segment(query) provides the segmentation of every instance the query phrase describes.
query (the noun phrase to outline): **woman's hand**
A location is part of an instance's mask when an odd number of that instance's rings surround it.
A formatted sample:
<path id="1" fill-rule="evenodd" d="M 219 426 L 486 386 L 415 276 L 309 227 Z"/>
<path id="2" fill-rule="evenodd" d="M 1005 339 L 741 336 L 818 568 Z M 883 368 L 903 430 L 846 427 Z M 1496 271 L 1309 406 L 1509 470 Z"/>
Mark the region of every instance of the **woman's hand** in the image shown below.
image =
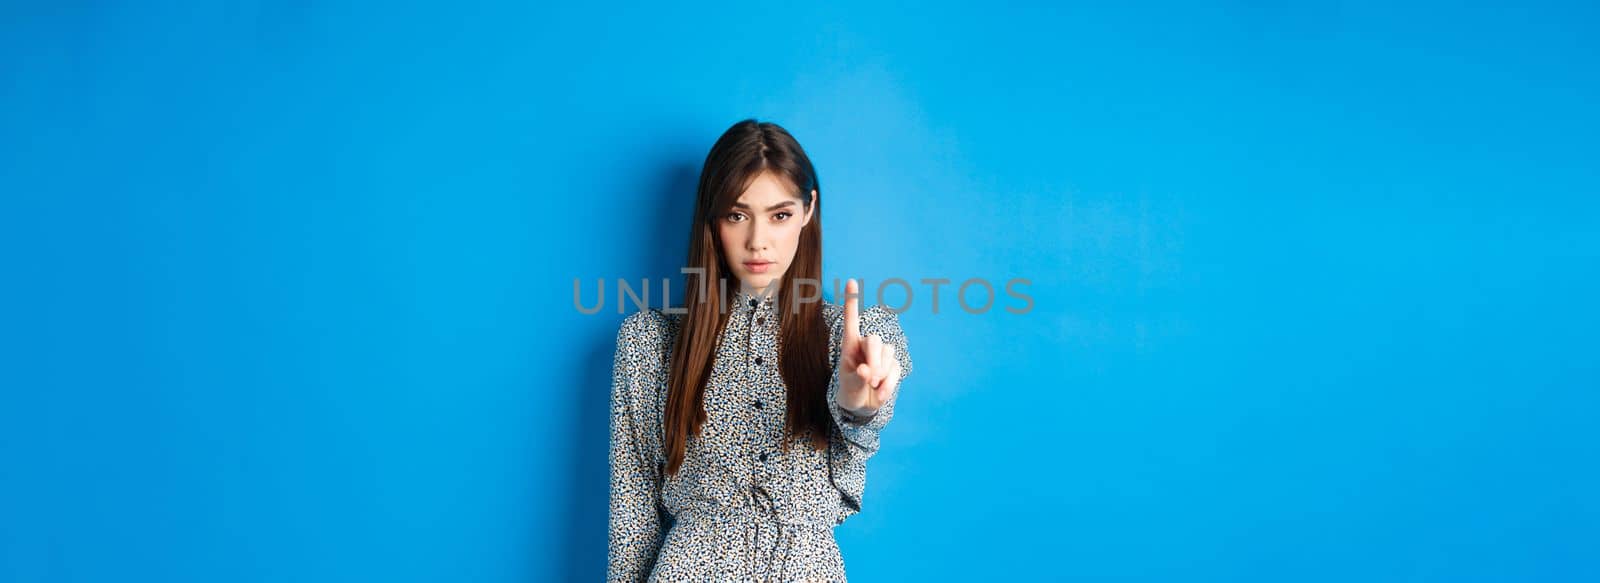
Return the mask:
<path id="1" fill-rule="evenodd" d="M 860 335 L 859 286 L 855 279 L 848 279 L 846 286 L 846 294 L 842 353 L 839 367 L 840 387 L 836 397 L 838 406 L 855 416 L 870 417 L 893 396 L 900 378 L 901 366 L 895 355 L 895 345 L 885 343 L 876 333 L 864 338 Z"/>

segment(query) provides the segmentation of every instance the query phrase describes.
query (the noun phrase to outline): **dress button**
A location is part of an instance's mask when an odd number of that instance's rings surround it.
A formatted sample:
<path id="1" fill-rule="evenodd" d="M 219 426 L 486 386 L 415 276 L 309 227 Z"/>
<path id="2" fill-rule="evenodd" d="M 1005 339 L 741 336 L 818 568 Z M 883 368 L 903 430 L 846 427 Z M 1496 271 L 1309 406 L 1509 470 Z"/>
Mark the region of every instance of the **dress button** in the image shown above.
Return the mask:
<path id="1" fill-rule="evenodd" d="M 760 461 L 765 462 L 768 460 L 768 454 L 766 453 L 762 453 L 759 457 Z"/>
<path id="2" fill-rule="evenodd" d="M 765 317 L 761 317 L 757 319 L 757 324 L 759 325 L 763 325 L 764 327 L 765 321 Z"/>
<path id="3" fill-rule="evenodd" d="M 762 365 L 763 363 L 763 358 L 759 356 L 755 357 L 754 361 L 756 365 Z"/>
<path id="4" fill-rule="evenodd" d="M 751 308 L 757 307 L 758 303 L 759 302 L 755 299 L 752 299 L 748 301 Z"/>
<path id="5" fill-rule="evenodd" d="M 754 401 L 754 406 L 759 409 L 760 409 L 764 407 L 764 403 L 759 400 Z"/>

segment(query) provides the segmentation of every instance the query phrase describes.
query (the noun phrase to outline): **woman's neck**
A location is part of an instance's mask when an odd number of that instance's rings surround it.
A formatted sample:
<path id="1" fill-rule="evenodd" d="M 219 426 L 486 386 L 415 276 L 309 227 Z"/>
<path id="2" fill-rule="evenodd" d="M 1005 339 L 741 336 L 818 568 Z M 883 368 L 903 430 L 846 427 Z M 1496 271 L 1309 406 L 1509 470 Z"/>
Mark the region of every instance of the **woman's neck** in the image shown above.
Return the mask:
<path id="1" fill-rule="evenodd" d="M 741 281 L 740 286 L 740 292 L 745 295 L 758 298 L 769 298 L 775 303 L 778 299 L 778 291 L 780 279 L 774 281 L 772 284 L 764 288 L 759 288 L 753 287 L 746 283 Z"/>

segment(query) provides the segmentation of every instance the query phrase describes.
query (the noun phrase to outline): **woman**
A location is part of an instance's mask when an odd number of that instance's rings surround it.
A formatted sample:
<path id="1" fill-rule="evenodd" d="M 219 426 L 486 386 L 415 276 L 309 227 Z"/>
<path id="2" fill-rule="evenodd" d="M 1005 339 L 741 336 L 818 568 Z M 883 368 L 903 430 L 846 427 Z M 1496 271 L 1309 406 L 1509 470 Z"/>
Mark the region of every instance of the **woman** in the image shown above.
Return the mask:
<path id="1" fill-rule="evenodd" d="M 790 134 L 776 124 L 744 120 L 730 127 L 712 147 L 702 170 L 691 228 L 684 308 L 640 311 L 626 318 L 618 334 L 611 401 L 609 580 L 845 581 L 844 564 L 831 529 L 861 509 L 866 460 L 878 449 L 879 433 L 890 420 L 898 385 L 912 367 L 896 314 L 879 306 L 861 312 L 857 282 L 848 281 L 844 306 L 814 298 L 821 287 L 821 211 L 817 178 L 808 157 Z"/>

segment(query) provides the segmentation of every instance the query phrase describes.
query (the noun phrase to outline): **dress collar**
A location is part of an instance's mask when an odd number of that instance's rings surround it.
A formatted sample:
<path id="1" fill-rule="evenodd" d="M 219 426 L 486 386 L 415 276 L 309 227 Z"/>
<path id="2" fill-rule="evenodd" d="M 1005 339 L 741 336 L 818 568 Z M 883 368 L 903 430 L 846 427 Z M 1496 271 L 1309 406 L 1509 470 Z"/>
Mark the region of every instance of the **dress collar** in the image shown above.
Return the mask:
<path id="1" fill-rule="evenodd" d="M 735 295 L 733 301 L 735 310 L 739 312 L 748 312 L 758 310 L 767 312 L 771 312 L 773 308 L 774 297 L 770 296 L 750 293 L 741 288 Z"/>

